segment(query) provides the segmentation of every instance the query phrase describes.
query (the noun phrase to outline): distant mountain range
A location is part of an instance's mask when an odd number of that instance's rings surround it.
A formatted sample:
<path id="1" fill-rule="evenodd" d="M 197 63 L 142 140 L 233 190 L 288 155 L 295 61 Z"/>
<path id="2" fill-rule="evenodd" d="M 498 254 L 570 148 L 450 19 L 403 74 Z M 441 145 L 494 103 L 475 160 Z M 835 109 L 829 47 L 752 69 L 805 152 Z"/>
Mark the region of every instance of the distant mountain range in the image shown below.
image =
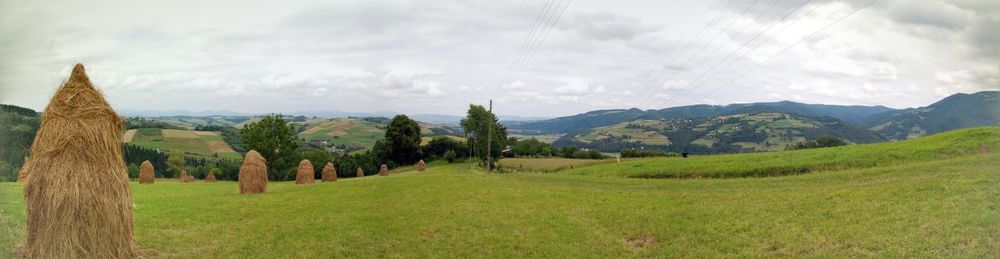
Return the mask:
<path id="1" fill-rule="evenodd" d="M 814 139 L 820 135 L 833 135 L 855 143 L 863 143 L 911 138 L 961 128 L 994 125 L 1000 125 L 1000 91 L 987 91 L 971 94 L 955 94 L 927 107 L 908 109 L 894 109 L 882 106 L 852 106 L 808 104 L 787 101 L 724 105 L 693 105 L 654 110 L 626 109 L 593 111 L 576 115 L 526 123 L 515 123 L 508 125 L 514 133 L 528 134 L 562 135 L 554 144 L 562 146 L 576 146 L 597 148 L 603 151 L 615 151 L 625 148 L 651 148 L 675 151 L 718 152 L 722 153 L 776 150 L 795 143 Z"/>
<path id="2" fill-rule="evenodd" d="M 251 117 L 265 114 L 244 113 L 224 110 L 195 111 L 183 110 L 143 110 L 119 109 L 119 114 L 129 117 L 199 117 L 222 116 L 244 116 Z M 327 118 L 370 117 L 385 117 L 389 118 L 402 113 L 385 111 L 373 112 L 351 112 L 329 111 L 301 111 L 295 112 L 280 113 L 285 115 Z M 411 118 L 418 121 L 430 123 L 445 124 L 458 124 L 464 116 L 435 114 L 406 114 Z M 510 116 L 501 115 L 499 120 L 506 121 L 529 122 L 550 119 L 550 117 Z"/>

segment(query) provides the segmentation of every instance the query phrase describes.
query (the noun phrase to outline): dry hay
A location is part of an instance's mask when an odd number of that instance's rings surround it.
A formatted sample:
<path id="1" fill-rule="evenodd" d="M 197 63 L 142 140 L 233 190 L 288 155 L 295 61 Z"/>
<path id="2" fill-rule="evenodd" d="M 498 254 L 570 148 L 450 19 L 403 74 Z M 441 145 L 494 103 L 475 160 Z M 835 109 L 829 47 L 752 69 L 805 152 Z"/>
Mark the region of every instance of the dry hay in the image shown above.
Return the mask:
<path id="1" fill-rule="evenodd" d="M 180 182 L 186 183 L 192 181 L 191 178 L 186 170 L 181 170 L 179 177 Z"/>
<path id="2" fill-rule="evenodd" d="M 215 176 L 215 174 L 216 170 L 214 169 L 208 171 L 205 178 L 205 182 L 216 182 L 217 180 Z"/>
<path id="3" fill-rule="evenodd" d="M 382 164 L 380 168 L 379 175 L 382 176 L 388 176 L 389 172 L 389 170 L 386 164 Z"/>
<path id="4" fill-rule="evenodd" d="M 174 138 L 191 139 L 195 139 L 199 138 L 197 134 L 196 135 L 193 131 L 187 130 L 180 130 L 166 129 L 162 129 L 161 131 L 161 135 L 165 138 Z"/>
<path id="5" fill-rule="evenodd" d="M 245 156 L 239 172 L 239 190 L 241 194 L 249 194 L 266 192 L 268 182 L 266 161 L 256 150 L 250 150 Z"/>
<path id="6" fill-rule="evenodd" d="M 337 179 L 337 174 L 335 166 L 332 163 L 328 162 L 324 167 L 321 176 L 322 181 L 326 182 L 330 182 L 338 180 Z"/>
<path id="7" fill-rule="evenodd" d="M 296 179 L 296 184 L 310 184 L 314 183 L 315 179 L 315 172 L 314 168 L 312 164 L 308 159 L 303 159 L 300 163 L 297 170 Z"/>
<path id="8" fill-rule="evenodd" d="M 140 168 L 140 172 L 138 180 L 139 184 L 153 184 L 155 179 L 155 171 L 153 166 L 150 161 L 146 160 L 141 163 Z"/>
<path id="9" fill-rule="evenodd" d="M 220 135 L 216 132 L 210 131 L 193 131 L 194 134 L 198 136 L 216 136 Z"/>
<path id="10" fill-rule="evenodd" d="M 31 148 L 31 157 L 27 162 L 24 173 L 24 195 L 26 203 L 27 229 L 25 242 L 17 249 L 20 256 L 28 258 L 117 258 L 136 257 L 139 252 L 133 238 L 133 203 L 121 146 L 123 122 L 88 79 L 82 65 L 76 64 L 70 77 L 56 92 L 43 114 L 41 123 Z"/>
<path id="11" fill-rule="evenodd" d="M 365 176 L 364 172 L 361 167 L 358 167 L 357 170 L 357 177 L 363 177 Z"/>
<path id="12" fill-rule="evenodd" d="M 127 143 L 131 142 L 134 138 L 137 131 L 136 129 L 131 129 L 127 131 L 126 131 L 124 135 L 123 136 L 123 143 Z"/>
<path id="13" fill-rule="evenodd" d="M 223 153 L 236 152 L 227 143 L 221 140 L 217 140 L 219 141 L 208 141 L 207 144 L 210 151 L 210 152 L 215 153 Z"/>
<path id="14" fill-rule="evenodd" d="M 421 159 L 417 164 L 417 170 L 418 172 L 422 172 L 426 170 L 426 165 L 424 161 L 424 160 Z"/>

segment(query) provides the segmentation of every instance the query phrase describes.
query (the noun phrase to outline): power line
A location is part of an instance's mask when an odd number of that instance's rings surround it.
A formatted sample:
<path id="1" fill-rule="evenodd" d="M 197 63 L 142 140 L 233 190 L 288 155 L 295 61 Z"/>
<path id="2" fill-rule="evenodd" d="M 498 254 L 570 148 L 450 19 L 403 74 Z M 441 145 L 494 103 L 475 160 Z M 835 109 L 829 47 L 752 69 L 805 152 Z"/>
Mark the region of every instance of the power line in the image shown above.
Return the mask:
<path id="1" fill-rule="evenodd" d="M 525 57 L 519 65 L 515 67 L 512 76 L 505 83 L 505 85 L 511 83 L 518 78 L 522 70 L 532 61 L 535 56 L 537 51 L 548 37 L 554 26 L 561 18 L 572 2 L 572 0 L 567 0 L 564 5 L 559 4 L 562 2 L 557 2 L 556 6 L 556 10 L 560 10 L 558 14 L 554 17 L 550 16 L 549 22 L 542 27 L 544 32 L 541 39 L 534 42 L 534 47 L 530 46 Z"/>
<path id="2" fill-rule="evenodd" d="M 873 0 L 842 17 L 839 18 L 815 31 L 807 36 L 792 44 L 766 59 L 747 70 L 741 73 L 715 88 L 706 94 L 700 96 L 698 99 L 702 99 L 713 94 L 720 89 L 726 86 L 750 72 L 769 62 L 776 57 L 786 52 L 792 48 L 811 38 L 830 27 L 870 6 L 880 0 Z"/>
<path id="3" fill-rule="evenodd" d="M 688 40 L 684 47 L 678 51 L 674 51 L 672 56 L 666 60 L 673 60 L 679 57 L 690 48 L 693 44 L 708 28 L 710 24 L 715 24 L 718 20 L 725 12 L 736 0 L 730 0 L 720 12 L 718 13 L 704 25 L 696 35 Z M 659 77 L 661 77 L 665 74 L 667 70 L 666 68 L 669 63 L 663 65 L 664 68 L 660 70 L 661 72 L 657 73 L 645 84 L 643 84 L 644 87 L 648 87 L 652 84 L 659 81 Z M 711 8 L 711 5 L 708 7 Z"/>
<path id="4" fill-rule="evenodd" d="M 745 9 L 736 17 L 735 17 L 721 29 L 709 41 L 709 42 L 703 45 L 693 54 L 687 59 L 682 67 L 686 67 L 696 57 L 709 45 L 725 32 L 725 30 L 739 19 L 741 18 L 760 2 L 760 0 L 755 0 L 752 4 Z M 666 80 L 657 83 L 656 87 L 658 87 L 672 79 L 678 70 L 674 70 Z"/>
<path id="5" fill-rule="evenodd" d="M 744 49 L 761 36 L 773 29 L 777 25 L 784 21 L 792 15 L 813 1 L 811 0 L 806 0 L 796 8 L 786 14 L 776 22 L 770 25 L 758 33 L 749 40 L 743 43 L 740 47 L 729 54 L 724 58 L 715 63 L 712 67 L 706 70 L 690 82 L 689 89 L 693 89 L 696 88 L 713 77 L 709 77 L 709 79 L 701 80 L 712 72 L 722 64 L 729 60 L 742 50 Z M 769 40 L 773 35 L 767 37 L 752 49 L 749 51 L 738 55 L 742 56 L 755 50 Z M 679 95 L 673 99 L 678 101 L 688 97 L 688 94 L 692 92 L 690 90 L 685 92 L 685 95 Z M 807 12 L 807 14 L 811 14 L 818 6 L 818 5 Z M 791 26 L 785 26 L 781 31 L 783 31 Z"/>
<path id="6" fill-rule="evenodd" d="M 548 14 L 556 0 L 549 0 L 546 4 L 537 17 L 530 30 L 528 35 L 519 47 L 516 53 L 502 79 L 502 83 L 501 87 L 506 85 L 506 83 L 513 71 L 515 66 L 519 63 L 529 48 L 528 47 L 536 37 L 539 27 L 543 22 L 541 21 L 548 19 Z"/>
<path id="7" fill-rule="evenodd" d="M 755 0 L 752 4 L 742 11 L 738 16 L 733 19 L 728 23 L 714 36 L 704 45 L 700 48 L 686 60 L 681 67 L 685 67 L 699 54 L 704 50 L 707 45 L 713 42 L 728 28 L 740 18 L 742 17 L 761 1 L 759 0 Z M 655 88 L 651 89 L 642 89 L 645 93 L 656 90 L 656 88 L 660 88 L 663 84 L 673 78 L 674 74 L 675 76 L 680 69 L 672 70 L 668 77 L 664 80 L 655 82 Z"/>
<path id="8" fill-rule="evenodd" d="M 738 30 L 736 34 L 740 34 L 752 25 L 754 20 L 755 21 L 766 15 L 766 14 L 780 3 L 780 1 L 773 1 L 775 2 L 748 22 L 743 27 Z M 717 53 L 724 47 L 730 43 L 727 41 L 714 49 L 710 54 L 706 55 L 701 59 L 694 65 L 691 67 L 697 67 L 701 66 L 704 62 L 708 60 Z M 687 94 L 693 87 L 689 87 L 684 89 L 682 93 Z M 689 85 L 693 85 L 694 80 L 689 82 Z"/>

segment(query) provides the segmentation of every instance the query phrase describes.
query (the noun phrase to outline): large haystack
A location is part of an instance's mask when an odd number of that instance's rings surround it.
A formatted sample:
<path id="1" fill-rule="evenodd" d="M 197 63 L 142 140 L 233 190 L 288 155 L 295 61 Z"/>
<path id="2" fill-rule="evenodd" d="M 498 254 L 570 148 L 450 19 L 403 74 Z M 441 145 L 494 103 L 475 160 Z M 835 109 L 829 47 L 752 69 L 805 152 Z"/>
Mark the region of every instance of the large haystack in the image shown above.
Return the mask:
<path id="1" fill-rule="evenodd" d="M 217 180 L 215 176 L 215 171 L 214 169 L 208 171 L 205 178 L 205 182 L 216 182 Z"/>
<path id="2" fill-rule="evenodd" d="M 382 164 L 380 168 L 379 175 L 382 176 L 388 176 L 389 172 L 389 170 L 386 164 Z"/>
<path id="3" fill-rule="evenodd" d="M 364 177 L 365 175 L 365 174 L 361 167 L 358 167 L 357 170 L 357 177 Z"/>
<path id="4" fill-rule="evenodd" d="M 141 163 L 140 168 L 140 172 L 138 180 L 139 184 L 153 184 L 155 179 L 155 171 L 153 166 L 150 161 L 146 160 Z"/>
<path id="5" fill-rule="evenodd" d="M 241 194 L 265 193 L 268 182 L 266 161 L 256 150 L 250 150 L 245 156 L 239 174 L 239 190 Z"/>
<path id="6" fill-rule="evenodd" d="M 312 164 L 309 160 L 305 159 L 300 162 L 297 170 L 296 179 L 296 184 L 310 184 L 314 183 L 315 179 L 315 172 L 314 168 Z"/>
<path id="7" fill-rule="evenodd" d="M 337 179 L 337 174 L 335 166 L 332 163 L 328 162 L 324 167 L 321 176 L 322 181 L 327 182 L 336 181 Z"/>
<path id="8" fill-rule="evenodd" d="M 417 170 L 418 172 L 422 172 L 426 170 L 426 166 L 424 160 L 421 159 L 417 164 Z"/>
<path id="9" fill-rule="evenodd" d="M 82 65 L 76 64 L 70 77 L 56 92 L 44 112 L 42 120 L 31 148 L 31 156 L 25 167 L 24 192 L 27 214 L 27 234 L 24 245 L 18 249 L 21 256 L 28 258 L 119 258 L 136 257 L 138 250 L 133 238 L 133 204 L 121 146 L 123 122 L 88 79 Z"/>

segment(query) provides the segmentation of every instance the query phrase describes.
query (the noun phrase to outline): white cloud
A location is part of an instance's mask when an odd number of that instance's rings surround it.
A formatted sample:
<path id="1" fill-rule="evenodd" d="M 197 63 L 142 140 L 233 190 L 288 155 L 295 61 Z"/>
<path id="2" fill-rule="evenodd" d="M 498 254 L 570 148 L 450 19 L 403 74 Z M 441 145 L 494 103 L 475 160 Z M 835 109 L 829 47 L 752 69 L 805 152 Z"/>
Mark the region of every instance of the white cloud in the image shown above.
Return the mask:
<path id="1" fill-rule="evenodd" d="M 512 84 L 500 85 L 545 1 L 425 1 L 403 0 L 271 2 L 261 1 L 221 2 L 190 1 L 144 2 L 103 0 L 82 2 L 31 2 L 0 0 L 0 62 L 0 101 L 41 109 L 76 61 L 86 64 L 91 77 L 116 107 L 131 109 L 229 110 L 264 113 L 319 109 L 357 111 L 391 110 L 405 112 L 461 114 L 469 103 L 497 99 L 500 113 L 519 115 L 564 115 L 605 108 L 655 108 L 700 102 L 770 101 L 778 99 L 832 104 L 878 104 L 899 107 L 926 105 L 950 93 L 997 89 L 1000 84 L 1000 2 L 987 0 L 921 1 L 881 0 L 764 64 L 760 63 L 820 28 L 868 2 L 863 0 L 813 1 L 783 21 L 776 23 L 802 1 L 763 0 L 738 20 L 736 16 L 753 2 L 739 1 L 722 13 L 723 4 L 706 1 L 645 1 L 613 3 L 596 0 L 575 0 Z M 752 37 L 774 25 L 772 30 L 735 52 Z M 721 15 L 715 23 L 707 24 L 717 14 Z"/>

